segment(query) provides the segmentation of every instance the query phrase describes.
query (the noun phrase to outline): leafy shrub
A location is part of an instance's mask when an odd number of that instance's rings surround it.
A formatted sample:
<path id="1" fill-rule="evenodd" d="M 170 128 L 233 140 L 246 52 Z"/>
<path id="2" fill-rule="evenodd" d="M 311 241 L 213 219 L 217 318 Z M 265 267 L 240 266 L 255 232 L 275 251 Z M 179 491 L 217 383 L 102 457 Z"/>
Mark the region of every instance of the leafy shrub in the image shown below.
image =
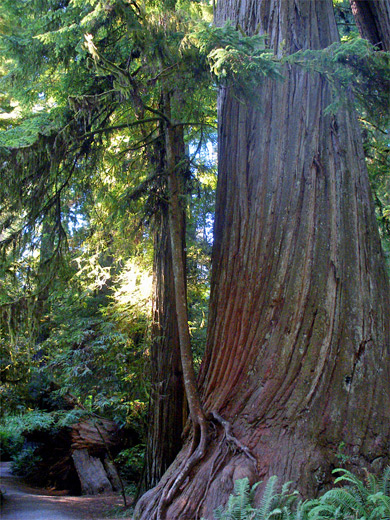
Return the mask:
<path id="1" fill-rule="evenodd" d="M 2 460 L 9 460 L 15 458 L 22 449 L 25 441 L 24 434 L 34 431 L 46 431 L 55 428 L 56 414 L 33 410 L 22 414 L 16 415 L 6 415 L 1 418 L 0 423 L 0 455 Z"/>
<path id="2" fill-rule="evenodd" d="M 13 455 L 18 451 L 23 443 L 22 438 L 18 435 L 8 431 L 4 430 L 0 426 L 0 459 L 4 461 L 10 460 Z"/>
<path id="3" fill-rule="evenodd" d="M 19 416 L 19 425 L 22 431 L 26 433 L 39 430 L 44 431 L 49 430 L 55 426 L 56 418 L 56 414 L 42 411 L 38 410 L 33 410 Z"/>
<path id="4" fill-rule="evenodd" d="M 26 446 L 17 454 L 13 456 L 13 460 L 11 466 L 12 472 L 17 475 L 22 476 L 27 478 L 32 476 L 36 471 L 36 466 L 40 463 L 42 459 L 35 452 L 36 448 L 33 446 Z"/>
<path id="5" fill-rule="evenodd" d="M 21 448 L 23 444 L 24 440 L 19 427 L 18 422 L 13 417 L 3 417 L 0 423 L 0 456 L 1 460 L 10 460 Z"/>
<path id="6" fill-rule="evenodd" d="M 129 481 L 137 479 L 140 475 L 143 467 L 145 450 L 145 444 L 139 444 L 131 448 L 123 450 L 119 453 L 115 460 L 119 467 L 121 473 L 125 479 Z"/>

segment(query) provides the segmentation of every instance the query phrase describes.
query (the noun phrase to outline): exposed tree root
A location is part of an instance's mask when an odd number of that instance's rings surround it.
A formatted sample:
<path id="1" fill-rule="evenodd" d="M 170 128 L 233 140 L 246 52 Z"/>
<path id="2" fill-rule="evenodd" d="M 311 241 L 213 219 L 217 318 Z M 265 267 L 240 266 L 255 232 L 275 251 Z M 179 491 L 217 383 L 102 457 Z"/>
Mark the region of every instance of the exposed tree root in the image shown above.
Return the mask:
<path id="1" fill-rule="evenodd" d="M 204 456 L 206 451 L 207 435 L 207 422 L 205 418 L 204 421 L 202 421 L 194 427 L 194 433 L 189 453 L 180 471 L 177 476 L 170 485 L 165 488 L 162 494 L 158 507 L 157 520 L 166 520 L 166 511 L 168 507 L 172 502 L 174 497 L 182 484 L 188 476 L 193 468 Z"/>
<path id="2" fill-rule="evenodd" d="M 248 447 L 241 442 L 233 435 L 230 423 L 222 418 L 217 412 L 211 412 L 205 420 L 194 426 L 194 433 L 189 452 L 177 476 L 171 483 L 167 485 L 163 492 L 159 502 L 157 514 L 157 520 L 166 520 L 166 512 L 183 483 L 189 475 L 191 471 L 205 456 L 208 430 L 208 421 L 216 422 L 222 426 L 224 432 L 220 444 L 226 444 L 227 448 L 234 453 L 238 451 L 243 453 L 254 465 L 257 469 L 257 459 L 250 451 Z M 196 517 L 198 517 L 203 504 L 212 481 L 226 459 L 228 452 L 227 450 L 218 461 L 221 453 L 221 448 L 220 448 L 212 463 L 208 480 L 204 496 L 197 508 L 196 513 Z"/>
<path id="3" fill-rule="evenodd" d="M 231 430 L 231 426 L 229 422 L 223 419 L 221 415 L 216 412 L 210 412 L 210 416 L 223 427 L 224 431 L 224 436 L 222 440 L 226 440 L 227 444 L 233 447 L 234 451 L 240 451 L 245 454 L 247 458 L 251 460 L 254 464 L 257 469 L 257 460 L 255 456 L 250 452 L 249 448 L 242 443 L 232 434 Z"/>
<path id="4" fill-rule="evenodd" d="M 193 433 L 191 444 L 188 454 L 176 478 L 166 485 L 162 492 L 157 511 L 157 520 L 165 520 L 166 512 L 178 491 L 192 470 L 205 456 L 207 443 L 209 419 L 205 415 L 199 394 L 193 362 L 190 336 L 188 323 L 185 264 L 182 237 L 182 211 L 183 177 L 179 167 L 181 163 L 180 151 L 175 147 L 175 131 L 171 119 L 171 98 L 176 96 L 176 92 L 171 90 L 171 86 L 166 86 L 164 93 L 164 105 L 166 116 L 166 121 L 164 126 L 166 155 L 167 179 L 169 198 L 168 215 L 172 254 L 172 261 L 174 280 L 176 310 L 184 383 Z M 224 427 L 224 438 L 226 442 L 243 452 L 256 463 L 256 459 L 250 454 L 249 450 L 232 435 L 230 426 L 216 411 L 209 416 Z"/>
<path id="5" fill-rule="evenodd" d="M 195 517 L 196 519 L 199 518 L 200 512 L 208 493 L 211 484 L 215 476 L 218 472 L 224 463 L 229 452 L 227 449 L 223 454 L 222 451 L 223 445 L 217 452 L 212 462 L 212 463 L 207 481 L 207 485 L 202 498 L 200 501 L 196 510 Z M 216 462 L 219 457 L 221 459 Z M 222 457 L 221 455 L 222 452 Z"/>

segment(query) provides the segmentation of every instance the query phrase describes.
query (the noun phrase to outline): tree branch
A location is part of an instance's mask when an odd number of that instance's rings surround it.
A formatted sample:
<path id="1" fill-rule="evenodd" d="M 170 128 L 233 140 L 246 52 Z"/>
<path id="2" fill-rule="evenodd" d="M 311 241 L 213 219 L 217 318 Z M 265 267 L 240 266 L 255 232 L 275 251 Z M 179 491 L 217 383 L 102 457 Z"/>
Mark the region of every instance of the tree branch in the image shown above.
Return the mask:
<path id="1" fill-rule="evenodd" d="M 97 134 L 101 134 L 106 132 L 110 132 L 116 130 L 128 128 L 151 122 L 161 121 L 162 117 L 158 117 L 160 118 L 148 118 L 140 120 L 135 121 L 131 123 L 125 123 L 95 130 L 84 134 L 80 137 L 81 139 L 93 136 Z"/>

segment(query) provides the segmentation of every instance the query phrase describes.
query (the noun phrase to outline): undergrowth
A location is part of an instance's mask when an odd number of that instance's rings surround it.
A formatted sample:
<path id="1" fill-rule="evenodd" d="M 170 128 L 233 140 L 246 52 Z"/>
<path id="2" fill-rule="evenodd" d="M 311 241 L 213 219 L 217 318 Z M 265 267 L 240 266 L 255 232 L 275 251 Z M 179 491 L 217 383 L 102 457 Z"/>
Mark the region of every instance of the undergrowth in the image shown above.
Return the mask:
<path id="1" fill-rule="evenodd" d="M 335 486 L 319 498 L 303 501 L 297 491 L 289 492 L 291 483 L 284 484 L 279 492 L 278 479 L 275 475 L 268 480 L 257 508 L 254 505 L 255 493 L 258 483 L 251 487 L 247 478 L 235 481 L 234 491 L 225 507 L 220 506 L 214 512 L 214 520 L 390 520 L 390 467 L 387 467 L 382 476 L 378 477 L 367 473 L 366 479 L 362 480 L 350 472 L 344 469 L 337 469 L 333 472 L 341 474 L 334 482 Z"/>
<path id="2" fill-rule="evenodd" d="M 18 455 L 23 447 L 25 441 L 24 434 L 33 431 L 37 429 L 42 430 L 48 430 L 53 426 L 54 422 L 53 414 L 37 410 L 33 410 L 17 415 L 4 415 L 0 420 L 0 456 L 3 461 L 9 460 Z"/>

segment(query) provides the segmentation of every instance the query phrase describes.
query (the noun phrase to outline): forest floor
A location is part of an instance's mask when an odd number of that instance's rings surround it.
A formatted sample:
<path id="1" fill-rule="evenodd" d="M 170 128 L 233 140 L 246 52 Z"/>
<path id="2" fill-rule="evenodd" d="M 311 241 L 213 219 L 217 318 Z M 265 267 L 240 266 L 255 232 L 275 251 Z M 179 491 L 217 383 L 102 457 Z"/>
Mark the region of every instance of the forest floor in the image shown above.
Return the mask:
<path id="1" fill-rule="evenodd" d="M 118 494 L 94 496 L 70 496 L 58 491 L 52 491 L 30 487 L 19 478 L 11 474 L 10 463 L 6 462 L 0 462 L 0 487 L 4 495 L 4 499 L 1 508 L 0 516 L 1 520 L 104 520 L 108 519 L 115 520 L 130 519 L 130 513 L 125 517 L 115 517 L 115 511 L 118 516 L 118 511 L 123 509 L 123 500 Z"/>

